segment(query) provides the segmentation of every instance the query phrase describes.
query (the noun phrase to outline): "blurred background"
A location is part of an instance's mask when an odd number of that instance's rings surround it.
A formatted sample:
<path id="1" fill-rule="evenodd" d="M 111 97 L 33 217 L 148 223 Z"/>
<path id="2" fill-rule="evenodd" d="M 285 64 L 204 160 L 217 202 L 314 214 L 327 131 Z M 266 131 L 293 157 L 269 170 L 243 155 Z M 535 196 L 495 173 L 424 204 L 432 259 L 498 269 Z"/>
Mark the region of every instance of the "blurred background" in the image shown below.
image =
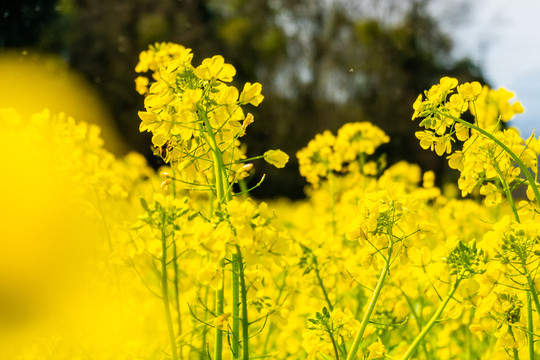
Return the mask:
<path id="1" fill-rule="evenodd" d="M 494 66 L 490 61 L 494 53 L 490 51 L 507 32 L 495 30 L 506 23 L 500 17 L 510 13 L 500 1 L 491 1 L 394 0 L 116 0 L 23 0 L 4 2 L 0 8 L 0 107 L 15 107 L 33 112 L 49 107 L 53 111 L 65 111 L 79 121 L 96 122 L 102 126 L 107 147 L 121 156 L 130 149 L 145 155 L 154 166 L 159 166 L 150 149 L 150 137 L 139 132 L 137 111 L 143 110 L 143 98 L 134 91 L 135 68 L 139 53 L 155 42 L 172 41 L 193 49 L 195 66 L 208 56 L 220 54 L 238 70 L 233 84 L 241 88 L 246 81 L 263 83 L 264 102 L 258 107 L 249 109 L 256 119 L 245 138 L 249 155 L 258 155 L 270 148 L 280 148 L 292 157 L 285 169 L 275 170 L 261 162 L 256 164 L 255 184 L 264 172 L 268 175 L 263 185 L 253 195 L 264 198 L 286 196 L 293 199 L 302 197 L 305 183 L 299 174 L 295 155 L 315 134 L 327 129 L 335 131 L 346 122 L 371 121 L 391 136 L 391 142 L 383 147 L 388 163 L 404 160 L 419 164 L 423 170 L 434 170 L 442 180 L 450 176 L 445 160 L 421 149 L 414 135 L 418 125 L 411 121 L 412 105 L 418 95 L 445 75 L 457 77 L 461 81 L 477 80 L 497 87 L 502 85 L 494 72 L 508 73 L 511 69 Z"/>

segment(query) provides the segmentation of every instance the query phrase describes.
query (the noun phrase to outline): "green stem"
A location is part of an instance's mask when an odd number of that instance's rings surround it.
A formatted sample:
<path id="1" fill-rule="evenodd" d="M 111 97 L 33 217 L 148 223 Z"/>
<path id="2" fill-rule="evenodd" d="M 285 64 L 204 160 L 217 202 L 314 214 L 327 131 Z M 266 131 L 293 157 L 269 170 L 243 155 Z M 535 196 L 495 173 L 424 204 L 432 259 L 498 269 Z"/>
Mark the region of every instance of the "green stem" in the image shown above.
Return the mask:
<path id="1" fill-rule="evenodd" d="M 330 300 L 322 279 L 319 272 L 317 260 L 315 259 L 316 264 L 315 265 L 315 273 L 318 281 L 319 287 L 320 287 L 322 291 L 326 302 L 328 306 L 330 311 L 333 311 L 333 306 Z"/>
<path id="2" fill-rule="evenodd" d="M 493 163 L 492 163 L 498 175 L 506 195 L 508 201 L 510 206 L 515 220 L 519 223 L 520 223 L 520 221 L 516 206 L 515 207 L 515 202 L 508 184 L 497 163 L 495 159 L 493 159 Z"/>
<path id="3" fill-rule="evenodd" d="M 204 327 L 202 331 L 203 331 L 202 336 L 202 343 L 200 351 L 200 360 L 210 360 L 206 350 L 207 344 L 207 340 L 208 327 Z M 209 290 L 209 286 L 206 286 L 205 289 L 204 300 L 204 304 L 208 303 Z M 204 313 L 203 319 L 206 323 L 207 321 L 208 313 L 206 310 Z M 188 356 L 188 358 L 190 358 L 191 359 L 192 358 Z"/>
<path id="4" fill-rule="evenodd" d="M 173 259 L 174 279 L 175 301 L 175 309 L 177 313 L 177 317 L 178 333 L 180 336 L 182 333 L 182 323 L 180 307 L 180 292 L 179 285 L 180 281 L 178 265 L 177 258 L 177 248 L 176 243 L 177 242 L 173 241 Z"/>
<path id="5" fill-rule="evenodd" d="M 531 293 L 527 292 L 526 302 L 527 310 L 527 327 L 528 333 L 527 331 L 528 346 L 529 358 L 530 360 L 534 360 L 535 356 L 534 347 L 534 332 L 533 317 L 532 304 Z"/>
<path id="6" fill-rule="evenodd" d="M 175 300 L 175 304 L 177 315 L 178 332 L 179 336 L 182 334 L 182 321 L 180 307 L 180 292 L 179 288 L 180 284 L 180 280 L 178 264 L 178 258 L 176 242 L 173 238 L 173 258 L 174 280 Z M 176 198 L 176 184 L 174 180 L 172 183 L 172 192 L 173 198 Z M 176 175 L 174 167 L 173 166 L 172 170 L 173 178 Z M 180 352 L 180 357 L 183 358 L 182 350 Z"/>
<path id="7" fill-rule="evenodd" d="M 529 170 L 518 156 L 507 146 L 493 135 L 487 131 L 477 126 L 459 118 L 450 115 L 442 112 L 437 109 L 434 109 L 434 112 L 440 115 L 453 119 L 453 120 L 471 128 L 482 134 L 493 141 L 503 149 L 516 163 L 520 167 L 524 174 L 532 189 L 536 199 L 538 205 L 540 206 L 540 191 L 536 185 L 536 182 L 533 177 Z"/>
<path id="8" fill-rule="evenodd" d="M 326 328 L 332 343 L 336 359 L 337 360 L 339 360 L 339 353 L 335 339 L 333 335 L 333 333 L 329 325 L 326 322 Z"/>
<path id="9" fill-rule="evenodd" d="M 385 265 L 381 272 L 380 276 L 373 294 L 368 305 L 368 307 L 365 313 L 351 348 L 347 356 L 346 360 L 350 360 L 355 359 L 357 353 L 365 331 L 374 310 L 384 284 L 384 282 L 389 271 L 390 264 L 393 246 L 393 236 L 390 227 L 389 236 L 390 238 L 388 252 Z"/>
<path id="10" fill-rule="evenodd" d="M 247 302 L 247 290 L 245 282 L 244 267 L 243 260 L 240 247 L 236 245 L 239 267 L 240 289 L 241 293 L 242 311 L 242 360 L 249 360 L 249 348 L 248 344 L 249 340 L 249 324 Z"/>
<path id="11" fill-rule="evenodd" d="M 239 346 L 240 322 L 240 315 L 239 306 L 240 302 L 239 295 L 239 259 L 238 254 L 233 254 L 232 263 L 232 326 L 232 351 L 234 359 L 240 359 Z"/>
<path id="12" fill-rule="evenodd" d="M 198 109 L 201 118 L 204 124 L 204 132 L 209 145 L 212 151 L 214 171 L 214 178 L 217 198 L 218 200 L 218 211 L 222 204 L 232 199 L 232 194 L 228 185 L 226 174 L 226 169 L 223 160 L 222 154 L 217 143 L 213 130 L 208 118 L 205 108 L 201 105 Z M 214 360 L 222 360 L 223 340 L 223 331 L 216 327 L 215 338 L 215 351 Z M 224 307 L 224 280 L 222 280 L 221 288 L 216 293 L 216 316 L 222 315 Z M 223 258 L 220 261 L 220 268 L 224 274 L 225 263 Z M 233 308 L 237 305 L 233 304 Z"/>
<path id="13" fill-rule="evenodd" d="M 533 302 L 534 302 L 537 313 L 540 314 L 540 300 L 537 293 L 534 281 L 531 277 L 531 276 L 525 264 L 523 264 L 523 266 L 525 274 L 529 287 L 529 292 L 532 296 Z"/>
<path id="14" fill-rule="evenodd" d="M 405 298 L 410 310 L 412 314 L 415 319 L 418 329 L 422 329 L 422 321 L 415 309 L 414 305 L 410 299 L 406 294 L 400 287 L 399 289 L 400 291 Z M 426 359 L 429 359 L 428 352 L 425 342 L 422 342 L 422 347 Z M 468 333 L 470 333 L 469 330 Z"/>
<path id="15" fill-rule="evenodd" d="M 458 277 L 450 290 L 450 291 L 436 311 L 429 321 L 426 325 L 418 335 L 410 346 L 405 354 L 400 360 L 406 360 L 410 358 L 415 352 L 417 348 L 438 320 L 445 308 L 455 292 L 461 280 L 461 277 Z"/>
<path id="16" fill-rule="evenodd" d="M 169 339 L 171 348 L 172 360 L 177 360 L 177 353 L 175 337 L 171 314 L 169 303 L 168 285 L 167 262 L 167 247 L 166 234 L 167 216 L 165 212 L 163 212 L 162 220 L 161 239 L 162 244 L 161 267 L 161 280 L 162 296 L 169 337 Z"/>
<path id="17" fill-rule="evenodd" d="M 232 199 L 232 195 L 230 191 L 225 191 L 229 188 L 226 183 L 227 179 L 224 177 L 226 168 L 224 164 L 221 151 L 218 145 L 213 131 L 204 108 L 200 107 L 199 110 L 202 119 L 204 123 L 205 131 L 209 145 L 212 151 L 216 190 L 218 199 L 218 203 L 226 202 Z"/>
<path id="18" fill-rule="evenodd" d="M 519 360 L 519 354 L 516 348 L 514 347 L 512 347 L 512 351 L 514 360 Z M 515 341 L 515 337 L 513 333 L 512 328 L 511 326 L 508 326 L 508 332 L 514 339 Z"/>
<path id="19" fill-rule="evenodd" d="M 214 356 L 214 360 L 222 360 L 223 335 L 223 331 L 216 325 L 215 332 L 215 341 Z M 222 281 L 220 289 L 216 290 L 216 306 L 215 310 L 216 316 L 223 315 L 224 309 L 224 282 L 222 277 Z M 219 263 L 220 269 L 222 269 L 222 274 L 224 271 L 224 259 L 221 259 Z"/>

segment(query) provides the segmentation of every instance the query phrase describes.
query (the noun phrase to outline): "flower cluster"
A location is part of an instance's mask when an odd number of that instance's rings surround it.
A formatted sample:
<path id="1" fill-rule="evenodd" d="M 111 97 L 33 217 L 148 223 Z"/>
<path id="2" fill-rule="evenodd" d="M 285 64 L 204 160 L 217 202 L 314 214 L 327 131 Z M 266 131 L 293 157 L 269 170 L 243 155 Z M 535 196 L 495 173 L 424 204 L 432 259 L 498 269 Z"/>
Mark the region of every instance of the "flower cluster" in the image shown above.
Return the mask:
<path id="1" fill-rule="evenodd" d="M 212 165 L 212 154 L 220 151 L 224 167 L 222 175 L 231 181 L 237 181 L 247 176 L 248 169 L 244 165 L 245 155 L 238 138 L 245 135 L 247 126 L 253 122 L 253 115 L 244 113 L 242 106 L 249 104 L 257 107 L 265 97 L 261 94 L 262 87 L 260 83 L 246 83 L 241 93 L 233 86 L 228 85 L 236 73 L 236 69 L 219 55 L 203 60 L 201 65 L 195 67 L 191 63 L 193 56 L 191 50 L 180 45 L 171 43 L 158 43 L 142 53 L 136 68 L 137 72 L 152 71 L 152 82 L 146 77 L 138 77 L 136 83 L 140 93 L 145 95 L 145 111 L 138 112 L 141 119 L 140 130 L 151 132 L 155 153 L 176 169 L 182 182 L 196 186 L 207 183 L 214 175 Z M 270 162 L 282 167 L 286 161 L 281 155 L 277 161 L 269 155 Z M 142 85 L 147 83 L 151 86 L 147 89 Z"/>
<path id="2" fill-rule="evenodd" d="M 373 155 L 378 147 L 385 143 L 389 142 L 389 137 L 379 128 L 368 122 L 357 122 L 355 123 L 348 123 L 338 130 L 337 137 L 328 131 L 319 134 L 297 153 L 301 175 L 305 177 L 313 186 L 317 186 L 321 180 L 323 180 L 333 173 L 347 172 L 347 166 L 360 166 L 361 172 L 374 176 L 377 172 L 377 167 L 376 163 L 372 161 L 368 161 L 368 156 Z"/>
<path id="3" fill-rule="evenodd" d="M 535 180 L 538 176 L 538 158 L 540 151 L 537 138 L 532 134 L 527 140 L 523 140 L 515 128 L 501 130 L 500 123 L 510 120 L 515 114 L 523 112 L 520 102 L 510 103 L 513 94 L 504 89 L 494 90 L 481 86 L 478 82 L 459 84 L 455 78 L 443 77 L 439 84 L 432 86 L 425 94 L 425 98 L 420 94 L 413 106 L 414 110 L 413 119 L 423 118 L 419 125 L 427 129 L 416 133 L 422 148 L 434 150 L 439 155 L 449 154 L 448 159 L 450 167 L 461 171 L 458 185 L 464 197 L 477 189 L 486 197 L 486 204 L 491 205 L 500 203 L 505 195 L 523 183 L 524 172 L 531 170 Z M 472 123 L 461 118 L 468 109 L 475 120 Z M 532 185 L 529 180 L 527 192 L 529 199 L 534 198 Z M 462 142 L 461 150 L 452 150 L 453 143 Z"/>

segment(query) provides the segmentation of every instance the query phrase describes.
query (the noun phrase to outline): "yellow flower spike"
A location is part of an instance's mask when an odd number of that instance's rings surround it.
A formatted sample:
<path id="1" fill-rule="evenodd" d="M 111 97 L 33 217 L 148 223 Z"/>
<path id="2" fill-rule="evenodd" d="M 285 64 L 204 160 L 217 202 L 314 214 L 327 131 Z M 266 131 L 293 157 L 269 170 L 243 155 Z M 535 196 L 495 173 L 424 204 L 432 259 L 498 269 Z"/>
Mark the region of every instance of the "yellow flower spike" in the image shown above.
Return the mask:
<path id="1" fill-rule="evenodd" d="M 264 158 L 269 164 L 273 165 L 278 168 L 283 168 L 289 160 L 289 156 L 287 154 L 280 150 L 269 150 L 264 153 Z"/>
<path id="2" fill-rule="evenodd" d="M 261 93 L 262 89 L 262 85 L 259 83 L 250 84 L 249 82 L 244 85 L 244 88 L 240 96 L 239 100 L 242 105 L 249 103 L 257 107 L 262 101 L 264 97 Z"/>
<path id="3" fill-rule="evenodd" d="M 233 78 L 236 73 L 234 66 L 230 64 L 225 64 L 223 56 L 217 55 L 210 58 L 204 59 L 201 65 L 197 67 L 194 71 L 195 75 L 201 79 L 206 80 L 220 80 L 226 82 L 230 82 Z"/>

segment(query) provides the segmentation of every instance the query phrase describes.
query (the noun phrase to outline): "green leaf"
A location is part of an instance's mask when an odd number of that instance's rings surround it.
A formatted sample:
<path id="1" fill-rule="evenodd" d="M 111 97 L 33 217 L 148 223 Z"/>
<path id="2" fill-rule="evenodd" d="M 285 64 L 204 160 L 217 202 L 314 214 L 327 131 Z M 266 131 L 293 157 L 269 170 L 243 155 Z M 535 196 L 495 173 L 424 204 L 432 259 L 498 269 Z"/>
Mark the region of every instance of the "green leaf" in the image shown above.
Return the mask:
<path id="1" fill-rule="evenodd" d="M 149 212 L 149 208 L 147 203 L 145 199 L 141 197 L 140 200 L 140 202 L 142 206 L 145 211 Z"/>

